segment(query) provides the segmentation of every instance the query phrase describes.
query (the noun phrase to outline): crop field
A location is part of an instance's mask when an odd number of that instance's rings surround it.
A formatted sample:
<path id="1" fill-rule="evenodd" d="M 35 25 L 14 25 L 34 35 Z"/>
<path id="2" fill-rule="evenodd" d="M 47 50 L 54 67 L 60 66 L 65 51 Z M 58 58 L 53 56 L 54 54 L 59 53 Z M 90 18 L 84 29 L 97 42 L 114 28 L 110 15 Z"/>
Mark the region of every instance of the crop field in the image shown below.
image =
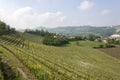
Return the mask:
<path id="1" fill-rule="evenodd" d="M 65 46 L 60 47 L 50 46 L 43 45 L 41 42 L 42 38 L 37 38 L 40 36 L 33 37 L 32 36 L 30 40 L 30 34 L 29 37 L 25 39 L 21 38 L 18 38 L 14 36 L 2 36 L 0 39 L 0 45 L 1 45 L 0 49 L 6 57 L 15 63 L 18 63 L 16 64 L 11 64 L 11 66 L 19 67 L 18 72 L 21 68 L 23 70 L 22 75 L 25 79 L 32 80 L 120 80 L 120 61 L 104 53 L 99 50 L 92 48 L 93 47 L 103 43 L 92 42 L 88 41 L 81 41 L 79 42 L 80 46 L 76 45 L 76 42 L 72 42 L 69 44 Z M 32 73 L 35 76 L 31 76 Z M 15 58 L 12 58 L 13 55 Z M 18 62 L 17 60 L 18 58 Z"/>
<path id="2" fill-rule="evenodd" d="M 114 58 L 120 59 L 120 46 L 116 46 L 115 48 L 103 49 L 98 49 L 100 50 L 111 56 L 116 57 Z"/>

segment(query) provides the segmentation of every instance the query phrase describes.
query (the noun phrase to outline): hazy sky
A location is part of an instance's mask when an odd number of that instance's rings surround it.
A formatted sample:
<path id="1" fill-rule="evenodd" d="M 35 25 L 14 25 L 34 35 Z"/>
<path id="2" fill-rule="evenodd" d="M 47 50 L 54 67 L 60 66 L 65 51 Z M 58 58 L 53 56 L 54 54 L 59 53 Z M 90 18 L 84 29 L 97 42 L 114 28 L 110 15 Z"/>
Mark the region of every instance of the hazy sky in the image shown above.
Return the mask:
<path id="1" fill-rule="evenodd" d="M 0 0 L 0 19 L 8 24 L 12 27 L 18 28 L 20 29 L 27 28 L 31 28 L 40 26 L 53 27 L 61 26 L 65 26 L 70 25 L 68 26 L 76 25 L 74 26 L 84 25 L 103 26 L 115 25 L 119 25 L 120 23 L 120 0 Z"/>

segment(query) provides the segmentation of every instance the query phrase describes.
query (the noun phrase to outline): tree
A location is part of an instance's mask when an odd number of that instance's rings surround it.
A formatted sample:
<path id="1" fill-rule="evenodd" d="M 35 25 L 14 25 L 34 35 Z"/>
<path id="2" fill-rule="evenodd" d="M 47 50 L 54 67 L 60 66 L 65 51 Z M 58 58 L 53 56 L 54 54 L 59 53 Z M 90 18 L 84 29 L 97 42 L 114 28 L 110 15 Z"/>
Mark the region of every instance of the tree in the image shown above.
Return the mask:
<path id="1" fill-rule="evenodd" d="M 69 43 L 68 40 L 63 38 L 51 36 L 45 36 L 43 40 L 43 44 L 47 45 L 60 46 L 64 45 Z"/>
<path id="2" fill-rule="evenodd" d="M 1 35 L 14 34 L 16 32 L 14 28 L 10 28 L 10 26 L 1 21 L 0 22 L 0 35 Z"/>
<path id="3" fill-rule="evenodd" d="M 54 34 L 49 32 L 46 30 L 41 29 L 43 30 L 39 30 L 35 29 L 37 30 L 32 30 L 26 29 L 24 33 L 35 34 L 36 35 L 45 36 L 49 35 L 49 36 Z"/>

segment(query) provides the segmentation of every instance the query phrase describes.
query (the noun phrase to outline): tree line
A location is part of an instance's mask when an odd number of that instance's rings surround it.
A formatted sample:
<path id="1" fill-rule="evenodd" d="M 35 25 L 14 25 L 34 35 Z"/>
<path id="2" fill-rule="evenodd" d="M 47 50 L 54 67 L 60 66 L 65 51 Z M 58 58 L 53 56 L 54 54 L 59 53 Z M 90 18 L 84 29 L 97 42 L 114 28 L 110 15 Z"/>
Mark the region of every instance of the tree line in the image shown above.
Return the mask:
<path id="1" fill-rule="evenodd" d="M 26 33 L 33 34 L 43 36 L 49 36 L 54 34 L 49 32 L 46 30 L 42 30 L 44 29 L 38 30 L 37 29 L 35 30 L 27 29 L 23 32 Z"/>
<path id="2" fill-rule="evenodd" d="M 1 35 L 14 34 L 16 32 L 15 28 L 10 28 L 10 26 L 5 23 L 1 21 L 0 22 L 0 37 Z"/>
<path id="3" fill-rule="evenodd" d="M 68 40 L 65 36 L 54 33 L 51 33 L 46 30 L 40 29 L 42 30 L 32 30 L 26 29 L 25 32 L 26 33 L 38 35 L 43 37 L 43 42 L 42 40 L 43 44 L 47 45 L 60 46 L 70 43 L 69 42 Z"/>

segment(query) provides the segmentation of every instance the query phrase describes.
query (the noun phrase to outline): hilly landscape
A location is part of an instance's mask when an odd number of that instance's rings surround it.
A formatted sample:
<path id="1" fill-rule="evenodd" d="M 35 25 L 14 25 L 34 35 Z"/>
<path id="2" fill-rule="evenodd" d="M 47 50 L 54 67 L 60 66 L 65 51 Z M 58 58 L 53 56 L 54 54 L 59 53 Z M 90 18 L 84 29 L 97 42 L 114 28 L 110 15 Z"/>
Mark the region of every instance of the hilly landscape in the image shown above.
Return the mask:
<path id="1" fill-rule="evenodd" d="M 93 35 L 105 36 L 103 37 L 108 36 L 109 36 L 116 33 L 120 33 L 119 32 L 120 27 L 119 26 L 115 26 L 111 27 L 110 26 L 104 27 L 90 26 L 67 26 L 63 27 L 59 27 L 50 29 L 46 29 L 51 32 L 60 33 L 65 35 L 72 36 L 86 35 L 95 34 Z"/>
<path id="2" fill-rule="evenodd" d="M 113 49 L 113 48 L 97 48 L 101 45 L 106 45 L 105 43 L 101 42 L 97 42 L 89 40 L 77 40 L 69 41 L 69 43 L 66 43 L 66 38 L 60 38 L 59 36 L 53 37 L 51 36 L 56 34 L 50 33 L 46 31 L 41 30 L 43 31 L 35 30 L 37 31 L 32 30 L 28 30 L 25 32 L 21 32 L 14 30 L 16 29 L 11 28 L 3 22 L 0 22 L 0 34 L 1 32 L 0 39 L 0 80 L 120 80 L 120 55 L 119 44 L 110 55 L 108 51 L 106 50 Z M 70 27 L 68 31 L 71 30 L 71 31 L 76 30 L 77 33 L 77 30 L 83 29 L 82 27 L 80 28 L 74 28 Z M 51 39 L 45 37 L 46 34 L 52 37 L 49 38 Z M 47 41 L 47 45 L 46 42 L 44 45 L 43 40 Z M 85 27 L 87 32 L 88 27 Z M 107 30 L 112 28 L 106 28 Z M 119 52 L 113 52 L 117 50 Z M 67 28 L 63 29 L 64 30 Z M 93 28 L 91 31 L 92 32 Z M 50 39 L 50 44 L 49 42 Z M 66 45 L 61 45 L 64 44 Z"/>
<path id="3" fill-rule="evenodd" d="M 120 80 L 120 0 L 0 0 L 0 80 Z"/>

